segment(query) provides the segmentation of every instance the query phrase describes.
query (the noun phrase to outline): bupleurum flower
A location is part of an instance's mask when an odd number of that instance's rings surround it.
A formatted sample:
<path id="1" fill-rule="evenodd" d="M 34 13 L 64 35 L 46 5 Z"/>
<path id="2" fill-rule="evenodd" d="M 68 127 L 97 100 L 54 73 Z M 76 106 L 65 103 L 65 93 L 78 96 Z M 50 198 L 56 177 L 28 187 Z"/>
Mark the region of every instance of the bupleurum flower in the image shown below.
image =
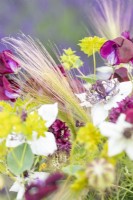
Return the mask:
<path id="1" fill-rule="evenodd" d="M 117 103 L 118 106 L 114 108 L 112 108 L 109 114 L 109 121 L 113 122 L 115 123 L 120 115 L 122 113 L 126 113 L 129 109 L 133 109 L 133 96 L 129 97 L 129 96 L 127 97 L 123 100 Z"/>
<path id="2" fill-rule="evenodd" d="M 86 123 L 86 126 L 80 128 L 77 134 L 77 141 L 82 144 L 84 144 L 86 149 L 89 150 L 91 149 L 92 150 L 96 149 L 101 140 L 101 136 L 99 131 L 97 127 L 95 127 L 92 123 L 88 123 L 87 125 Z"/>
<path id="3" fill-rule="evenodd" d="M 66 49 L 64 49 L 64 52 L 62 56 L 60 57 L 61 59 L 62 64 L 65 69 L 70 70 L 72 68 L 78 68 L 82 66 L 83 64 L 83 63 L 80 59 L 80 57 L 75 54 L 75 51 L 74 51 L 70 48 Z"/>
<path id="4" fill-rule="evenodd" d="M 106 39 L 104 38 L 100 38 L 96 36 L 92 37 L 86 37 L 81 40 L 80 41 L 79 46 L 81 47 L 81 51 L 82 51 L 89 56 L 90 56 L 96 52 L 98 52 L 103 44 L 105 43 Z"/>
<path id="5" fill-rule="evenodd" d="M 86 172 L 88 179 L 90 187 L 91 186 L 100 190 L 104 190 L 112 185 L 115 179 L 115 171 L 114 166 L 105 160 L 106 159 L 100 158 L 102 159 L 97 159 L 91 162 L 88 166 Z"/>
<path id="6" fill-rule="evenodd" d="M 51 126 L 49 129 L 49 131 L 53 133 L 56 139 L 57 146 L 58 150 L 60 150 L 65 151 L 69 153 L 71 148 L 70 135 L 70 131 L 68 127 L 67 128 L 66 123 L 61 121 L 62 120 L 57 119 Z"/>

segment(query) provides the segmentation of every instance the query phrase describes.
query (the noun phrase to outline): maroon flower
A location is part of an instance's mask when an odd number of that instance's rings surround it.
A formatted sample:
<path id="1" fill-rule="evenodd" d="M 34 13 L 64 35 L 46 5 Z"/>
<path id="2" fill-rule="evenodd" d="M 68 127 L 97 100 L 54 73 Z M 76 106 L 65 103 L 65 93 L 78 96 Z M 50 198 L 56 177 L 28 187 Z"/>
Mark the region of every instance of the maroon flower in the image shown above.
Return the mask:
<path id="1" fill-rule="evenodd" d="M 133 109 L 129 109 L 128 111 L 127 109 L 126 116 L 126 121 L 132 124 L 133 124 Z"/>
<path id="2" fill-rule="evenodd" d="M 108 60 L 112 65 L 114 65 L 122 63 L 128 63 L 129 61 L 133 61 L 133 44 L 132 40 L 131 40 L 128 32 L 124 32 L 121 37 L 118 37 L 113 40 L 109 40 L 103 44 L 103 45 L 100 50 L 100 53 L 103 58 Z"/>
<path id="3" fill-rule="evenodd" d="M 109 121 L 113 122 L 115 123 L 122 112 L 123 113 L 127 115 L 127 121 L 129 121 L 129 117 L 130 119 L 129 114 L 131 117 L 131 109 L 133 109 L 133 96 L 129 97 L 126 97 L 125 99 L 118 103 L 118 107 L 114 108 L 112 108 L 109 114 Z"/>
<path id="4" fill-rule="evenodd" d="M 66 123 L 61 121 L 62 120 L 57 119 L 52 125 L 49 129 L 49 131 L 53 133 L 56 139 L 56 141 L 58 149 L 59 150 L 65 151 L 69 153 L 71 148 L 70 137 L 70 131 L 68 127 L 67 128 Z"/>
<path id="5" fill-rule="evenodd" d="M 17 98 L 19 97 L 19 90 L 17 85 L 14 81 L 10 80 L 7 80 L 9 79 L 5 76 L 0 76 L 0 100 L 9 100 L 13 101 Z"/>
<path id="6" fill-rule="evenodd" d="M 38 181 L 38 183 L 34 183 L 27 187 L 25 194 L 25 199 L 28 200 L 41 200 L 41 199 L 46 197 L 50 195 L 58 189 L 58 181 L 62 180 L 64 177 L 63 175 L 59 173 L 56 173 L 51 175 L 45 180 L 47 181 Z"/>
<path id="7" fill-rule="evenodd" d="M 10 50 L 6 50 L 0 53 L 0 74 L 5 75 L 3 74 L 7 74 L 16 73 L 20 67 L 18 63 L 14 60 L 12 59 L 10 55 L 12 55 L 12 52 Z"/>
<path id="8" fill-rule="evenodd" d="M 128 74 L 128 72 L 126 68 L 125 67 L 121 67 L 121 68 L 115 70 L 113 77 L 113 78 L 117 78 L 119 82 L 122 82 L 129 81 Z"/>
<path id="9" fill-rule="evenodd" d="M 58 65 L 57 67 L 65 78 L 67 76 L 66 73 L 66 72 L 63 66 L 62 65 Z"/>

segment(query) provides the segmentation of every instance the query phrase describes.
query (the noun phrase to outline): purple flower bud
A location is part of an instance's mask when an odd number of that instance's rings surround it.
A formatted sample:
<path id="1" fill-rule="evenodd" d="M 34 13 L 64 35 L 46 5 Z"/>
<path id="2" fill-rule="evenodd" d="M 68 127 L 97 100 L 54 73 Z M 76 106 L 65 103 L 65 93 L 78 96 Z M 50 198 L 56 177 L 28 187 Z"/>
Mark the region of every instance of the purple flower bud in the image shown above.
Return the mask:
<path id="1" fill-rule="evenodd" d="M 5 75 L 3 74 L 7 74 L 16 73 L 20 67 L 18 63 L 9 56 L 13 54 L 12 53 L 10 50 L 6 50 L 1 53 L 0 54 L 0 74 Z"/>
<path id="2" fill-rule="evenodd" d="M 0 76 L 0 100 L 8 100 L 15 101 L 15 99 L 19 97 L 19 90 L 18 86 L 14 81 L 10 80 L 5 76 Z"/>

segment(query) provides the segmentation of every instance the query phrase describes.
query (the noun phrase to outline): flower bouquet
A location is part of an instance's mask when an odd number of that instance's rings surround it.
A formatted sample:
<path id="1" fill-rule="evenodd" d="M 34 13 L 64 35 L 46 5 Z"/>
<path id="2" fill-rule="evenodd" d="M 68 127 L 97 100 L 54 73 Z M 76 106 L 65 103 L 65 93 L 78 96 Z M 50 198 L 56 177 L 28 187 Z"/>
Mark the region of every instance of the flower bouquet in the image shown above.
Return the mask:
<path id="1" fill-rule="evenodd" d="M 17 38 L 4 38 L 3 42 L 10 46 L 10 50 L 6 50 L 0 53 L 0 150 L 0 173 L 1 171 L 0 184 L 1 190 L 6 190 L 6 186 L 2 175 L 5 175 L 11 179 L 12 186 L 10 187 L 8 196 L 13 192 L 17 192 L 15 199 L 38 200 L 44 199 L 53 200 L 121 200 L 123 199 L 128 200 L 133 199 L 133 78 L 132 74 L 133 64 L 133 40 L 127 30 L 116 37 L 112 38 L 94 36 L 82 38 L 78 44 L 82 52 L 88 55 L 89 59 L 93 59 L 93 72 L 90 74 L 83 73 L 83 60 L 70 48 L 64 49 L 62 53 L 56 53 L 58 63 L 56 63 L 45 48 L 38 40 L 34 40 L 29 36 L 22 34 Z M 97 63 L 97 53 L 103 60 L 104 66 L 100 67 L 96 67 Z"/>

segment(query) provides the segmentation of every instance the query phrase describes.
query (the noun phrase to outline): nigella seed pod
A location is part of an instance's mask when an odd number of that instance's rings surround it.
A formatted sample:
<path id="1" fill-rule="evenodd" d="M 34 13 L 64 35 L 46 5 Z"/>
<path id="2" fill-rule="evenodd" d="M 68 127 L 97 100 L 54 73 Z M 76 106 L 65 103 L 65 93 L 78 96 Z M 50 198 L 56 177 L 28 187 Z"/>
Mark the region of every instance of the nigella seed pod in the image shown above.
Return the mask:
<path id="1" fill-rule="evenodd" d="M 111 183 L 112 185 L 115 179 L 115 171 L 114 166 L 105 160 L 106 159 L 100 158 L 102 159 L 97 159 L 91 162 L 88 166 L 86 172 L 88 179 L 90 187 L 91 186 L 98 189 L 99 190 L 104 190 L 109 187 L 111 187 Z"/>

